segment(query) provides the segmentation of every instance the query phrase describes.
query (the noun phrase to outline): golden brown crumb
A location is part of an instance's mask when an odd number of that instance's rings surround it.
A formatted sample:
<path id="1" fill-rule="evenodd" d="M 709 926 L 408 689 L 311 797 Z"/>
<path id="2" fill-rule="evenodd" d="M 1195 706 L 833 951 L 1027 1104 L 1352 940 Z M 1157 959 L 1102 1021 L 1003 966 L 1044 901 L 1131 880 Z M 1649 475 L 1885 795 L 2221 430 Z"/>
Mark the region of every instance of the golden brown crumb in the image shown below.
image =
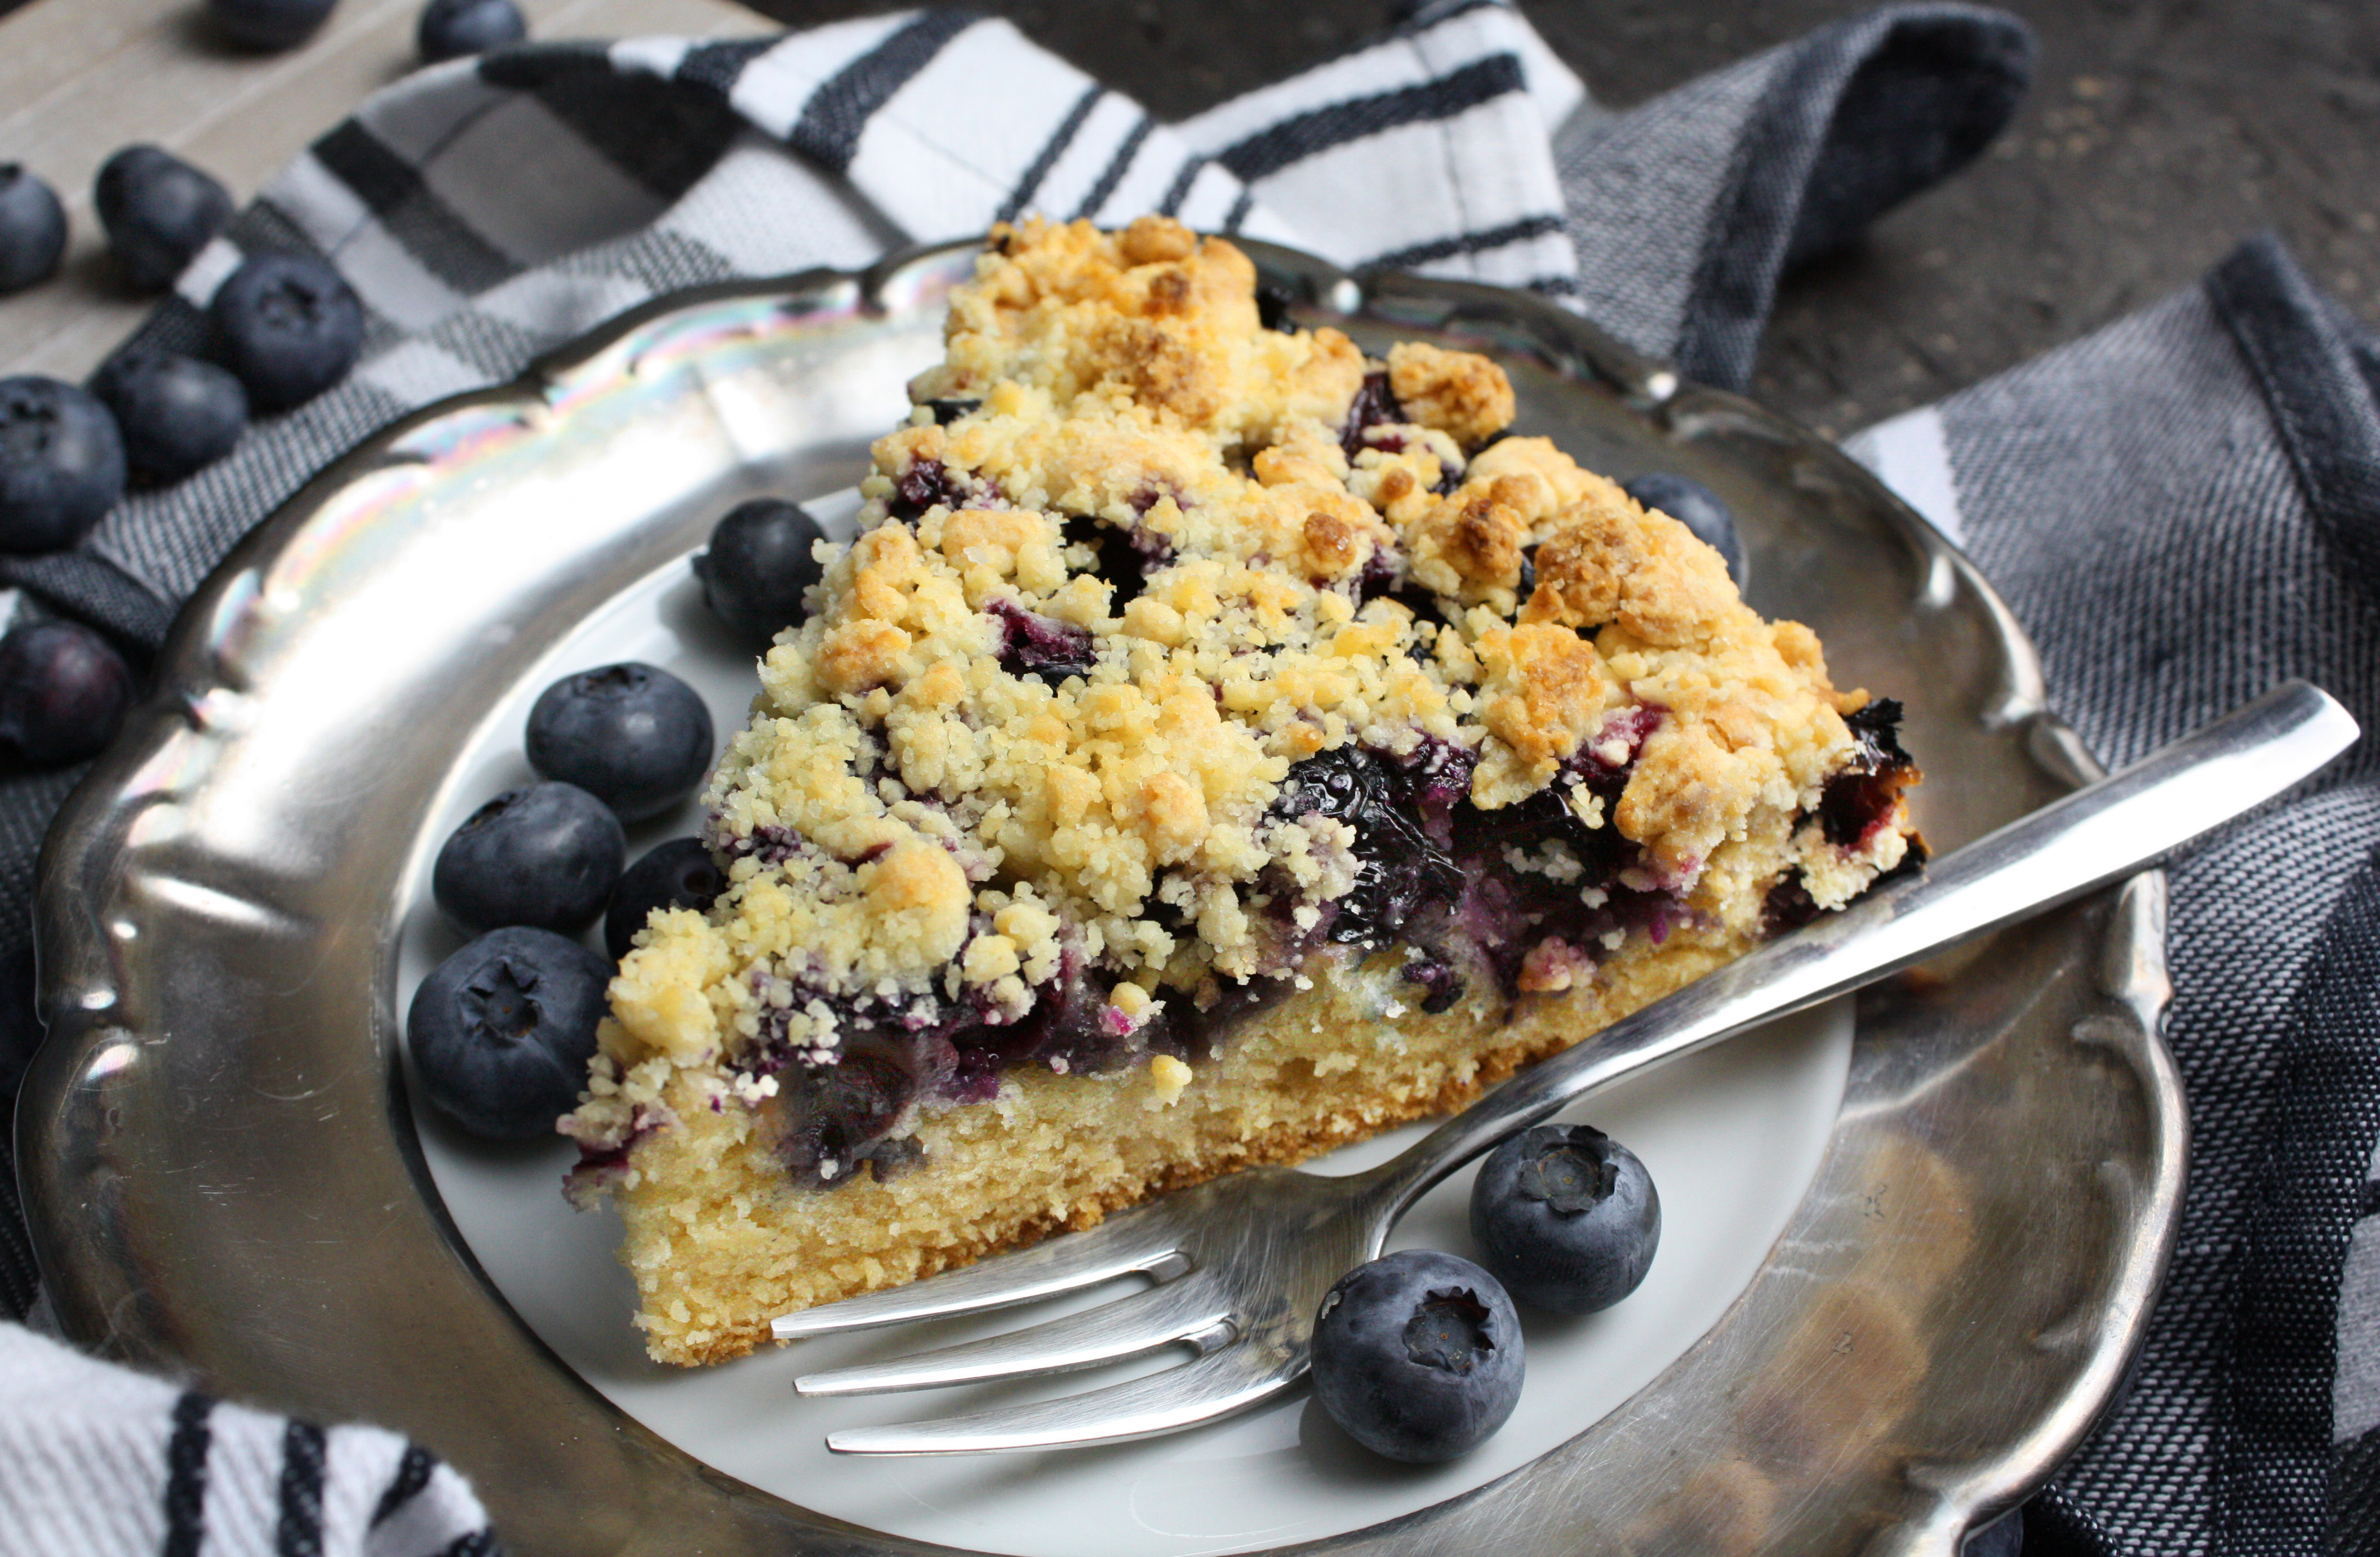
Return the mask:
<path id="1" fill-rule="evenodd" d="M 1444 431 L 1463 446 L 1481 443 L 1511 425 L 1516 411 L 1516 399 L 1503 368 L 1475 354 L 1450 351 L 1424 343 L 1402 343 L 1391 347 L 1388 358 L 1390 387 L 1415 423 Z"/>

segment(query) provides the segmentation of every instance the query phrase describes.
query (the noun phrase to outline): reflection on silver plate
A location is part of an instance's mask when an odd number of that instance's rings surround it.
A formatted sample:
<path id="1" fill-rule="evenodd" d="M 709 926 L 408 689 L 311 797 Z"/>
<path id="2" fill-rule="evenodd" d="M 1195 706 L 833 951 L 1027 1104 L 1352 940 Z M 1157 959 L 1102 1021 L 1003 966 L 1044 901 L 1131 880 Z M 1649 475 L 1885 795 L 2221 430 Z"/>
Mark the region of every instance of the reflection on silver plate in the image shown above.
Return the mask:
<path id="1" fill-rule="evenodd" d="M 160 689 L 67 807 L 44 856 L 38 923 L 49 1038 L 19 1108 L 21 1170 L 46 1285 L 70 1335 L 118 1356 L 195 1373 L 217 1391 L 326 1418 L 370 1418 L 412 1432 L 472 1474 L 515 1551 L 915 1552 L 936 1549 L 795 1504 L 707 1466 L 623 1412 L 565 1367 L 492 1289 L 433 1185 L 397 1066 L 399 947 L 413 878 L 496 714 L 579 623 L 698 545 L 716 513 L 744 495 L 847 486 L 938 344 L 942 298 L 968 255 L 945 248 L 856 276 L 820 273 L 686 296 L 626 318 L 515 385 L 452 401 L 370 441 L 249 537 L 188 606 L 161 662 Z M 2152 875 L 1922 968 L 1861 997 L 1840 1109 L 1807 1190 L 1744 1289 L 1696 1341 L 1609 1417 L 1488 1483 L 1320 1543 L 1333 1552 L 1950 1553 L 1966 1525 L 2022 1493 L 2083 1434 L 2121 1373 L 2162 1273 L 2180 1206 L 2185 1123 L 2176 1075 L 2155 1034 L 2164 1001 L 2161 881 Z M 1907 741 L 1928 770 L 1917 815 L 1936 848 L 1955 847 L 2070 787 L 2092 764 L 2042 705 L 2034 659 L 2002 605 L 1961 557 L 1836 450 L 1740 399 L 1690 386 L 1537 300 L 1460 284 L 1343 275 L 1318 260 L 1251 245 L 1263 269 L 1369 348 L 1419 335 L 1493 352 L 1513 374 L 1523 422 L 1606 473 L 1676 468 L 1718 489 L 1745 528 L 1753 604 L 1815 626 L 1840 682 L 1887 688 L 1908 705 Z"/>

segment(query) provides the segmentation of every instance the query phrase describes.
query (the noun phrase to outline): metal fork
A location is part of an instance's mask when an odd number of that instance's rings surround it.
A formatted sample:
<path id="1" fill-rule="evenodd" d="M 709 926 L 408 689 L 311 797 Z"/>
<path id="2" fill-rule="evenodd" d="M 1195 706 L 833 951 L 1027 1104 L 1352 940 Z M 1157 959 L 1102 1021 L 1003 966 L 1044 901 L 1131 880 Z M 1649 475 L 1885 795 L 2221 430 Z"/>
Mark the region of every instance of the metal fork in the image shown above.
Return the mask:
<path id="1" fill-rule="evenodd" d="M 1274 1166 L 1244 1171 L 1149 1201 L 1082 1231 L 911 1285 L 778 1318 L 772 1332 L 783 1340 L 997 1310 L 1139 1273 L 1155 1285 L 1093 1309 L 1004 1334 L 892 1360 L 803 1376 L 794 1386 L 804 1396 L 856 1394 L 1057 1373 L 1186 1345 L 1195 1361 L 1087 1393 L 939 1420 L 833 1432 L 827 1447 L 846 1454 L 934 1454 L 1046 1449 L 1155 1437 L 1246 1409 L 1289 1387 L 1305 1373 L 1313 1319 L 1324 1293 L 1351 1268 L 1378 1255 L 1395 1221 L 1426 1191 L 1491 1146 L 1599 1086 L 1864 984 L 1989 929 L 2046 910 L 2150 865 L 2170 851 L 2273 798 L 2325 765 L 2359 736 L 2353 718 L 2320 689 L 2294 681 L 2118 774 L 2074 792 L 1839 912 L 1771 943 L 1512 1079 L 1391 1161 L 1354 1176 L 1328 1177 Z"/>

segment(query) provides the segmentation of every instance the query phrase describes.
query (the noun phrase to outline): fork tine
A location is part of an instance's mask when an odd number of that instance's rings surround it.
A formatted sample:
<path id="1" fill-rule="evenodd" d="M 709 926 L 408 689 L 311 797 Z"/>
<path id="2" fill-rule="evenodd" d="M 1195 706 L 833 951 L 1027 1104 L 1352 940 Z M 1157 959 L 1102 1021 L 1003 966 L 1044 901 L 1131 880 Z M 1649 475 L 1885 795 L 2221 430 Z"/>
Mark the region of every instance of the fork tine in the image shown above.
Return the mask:
<path id="1" fill-rule="evenodd" d="M 917 1423 L 844 1430 L 829 1434 L 826 1446 L 834 1453 L 858 1454 L 918 1454 L 1020 1451 L 1122 1442 L 1157 1436 L 1235 1413 L 1262 1402 L 1305 1370 L 1305 1353 L 1242 1341 L 1180 1367 L 1102 1388 L 1029 1405 Z"/>
<path id="2" fill-rule="evenodd" d="M 797 1378 L 793 1388 L 805 1397 L 875 1394 L 1064 1371 L 1132 1357 L 1172 1343 L 1189 1341 L 1208 1351 L 1230 1338 L 1230 1303 L 1211 1273 L 1198 1273 L 1083 1311 L 991 1337 L 878 1363 L 848 1367 Z"/>
<path id="3" fill-rule="evenodd" d="M 998 1309 L 1058 1295 L 1135 1273 L 1162 1273 L 1177 1253 L 1179 1241 L 1160 1221 L 1138 1214 L 1138 1207 L 1089 1230 L 1059 1236 L 1026 1249 L 1003 1253 L 914 1283 L 777 1317 L 771 1322 L 772 1336 L 780 1341 Z"/>

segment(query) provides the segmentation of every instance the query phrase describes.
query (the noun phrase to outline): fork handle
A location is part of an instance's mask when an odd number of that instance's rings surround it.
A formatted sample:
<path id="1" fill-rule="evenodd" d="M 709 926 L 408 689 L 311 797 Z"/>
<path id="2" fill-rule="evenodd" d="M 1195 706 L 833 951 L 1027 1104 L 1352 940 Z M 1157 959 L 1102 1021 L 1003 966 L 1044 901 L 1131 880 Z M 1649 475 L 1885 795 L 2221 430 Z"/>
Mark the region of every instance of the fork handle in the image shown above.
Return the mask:
<path id="1" fill-rule="evenodd" d="M 1541 1121 L 1591 1090 L 1865 984 L 1995 927 L 2043 911 L 2152 865 L 2169 852 L 2270 800 L 2324 766 L 2359 737 L 2358 724 L 2336 700 L 2304 681 L 2291 681 L 2122 771 L 2079 790 L 1837 912 L 1759 948 L 1515 1077 L 1366 1177 L 1389 1212 L 1381 1228 L 1451 1172 L 1520 1129 Z"/>

